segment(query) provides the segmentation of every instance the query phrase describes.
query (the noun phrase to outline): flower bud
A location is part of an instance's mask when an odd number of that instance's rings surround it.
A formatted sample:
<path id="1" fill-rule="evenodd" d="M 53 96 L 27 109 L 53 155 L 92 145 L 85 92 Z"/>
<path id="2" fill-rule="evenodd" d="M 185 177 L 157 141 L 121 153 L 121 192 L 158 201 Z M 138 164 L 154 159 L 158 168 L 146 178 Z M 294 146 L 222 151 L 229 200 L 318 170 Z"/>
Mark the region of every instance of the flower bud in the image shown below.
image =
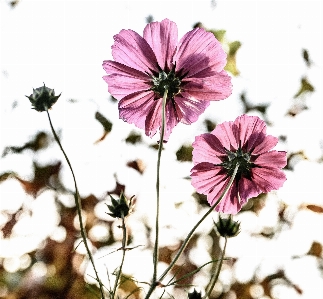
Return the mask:
<path id="1" fill-rule="evenodd" d="M 34 109 L 39 112 L 46 111 L 51 108 L 53 104 L 57 101 L 61 94 L 55 96 L 55 92 L 54 89 L 51 89 L 45 86 L 45 83 L 43 86 L 35 89 L 33 89 L 33 94 L 29 95 L 31 96 L 26 96 L 30 101 Z"/>
<path id="2" fill-rule="evenodd" d="M 221 216 L 219 216 L 219 220 L 215 225 L 220 236 L 224 237 L 228 237 L 228 238 L 237 236 L 240 232 L 240 222 L 235 221 L 231 218 L 233 217 L 225 218 L 221 218 Z"/>
<path id="3" fill-rule="evenodd" d="M 194 291 L 190 293 L 188 293 L 188 299 L 201 299 L 202 297 L 200 292 L 197 292 L 194 288 Z"/>
<path id="4" fill-rule="evenodd" d="M 132 199 L 133 197 L 128 201 L 124 195 L 123 193 L 119 196 L 121 197 L 117 200 L 115 199 L 110 195 L 109 195 L 111 199 L 111 205 L 107 205 L 111 213 L 106 213 L 108 214 L 114 218 L 119 218 L 126 217 L 129 213 L 132 207 Z"/>

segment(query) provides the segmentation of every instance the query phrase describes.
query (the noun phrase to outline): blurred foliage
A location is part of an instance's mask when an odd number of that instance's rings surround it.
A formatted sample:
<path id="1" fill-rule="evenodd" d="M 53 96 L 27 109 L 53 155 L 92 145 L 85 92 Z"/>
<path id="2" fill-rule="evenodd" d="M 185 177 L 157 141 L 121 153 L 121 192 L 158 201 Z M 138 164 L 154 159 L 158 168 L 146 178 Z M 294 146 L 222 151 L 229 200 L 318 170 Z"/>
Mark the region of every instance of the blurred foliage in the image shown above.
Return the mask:
<path id="1" fill-rule="evenodd" d="M 182 162 L 189 161 L 189 162 L 192 161 L 192 155 L 193 147 L 190 145 L 183 145 L 176 153 L 177 160 Z"/>
<path id="2" fill-rule="evenodd" d="M 130 133 L 126 139 L 125 138 L 126 143 L 136 144 L 142 142 L 142 139 L 141 134 L 139 134 L 135 132 L 130 132 Z"/>
<path id="3" fill-rule="evenodd" d="M 37 133 L 33 138 L 32 136 L 32 140 L 28 142 L 21 146 L 14 146 L 6 147 L 3 152 L 2 157 L 4 157 L 8 154 L 10 153 L 14 153 L 18 154 L 23 152 L 24 150 L 29 149 L 35 152 L 41 149 L 45 149 L 48 145 L 49 143 L 49 139 L 48 134 L 42 131 Z"/>
<path id="4" fill-rule="evenodd" d="M 94 143 L 98 143 L 104 140 L 107 135 L 111 132 L 112 128 L 112 124 L 104 115 L 97 111 L 95 114 L 95 118 L 102 126 L 104 130 L 104 131 L 103 135 Z"/>

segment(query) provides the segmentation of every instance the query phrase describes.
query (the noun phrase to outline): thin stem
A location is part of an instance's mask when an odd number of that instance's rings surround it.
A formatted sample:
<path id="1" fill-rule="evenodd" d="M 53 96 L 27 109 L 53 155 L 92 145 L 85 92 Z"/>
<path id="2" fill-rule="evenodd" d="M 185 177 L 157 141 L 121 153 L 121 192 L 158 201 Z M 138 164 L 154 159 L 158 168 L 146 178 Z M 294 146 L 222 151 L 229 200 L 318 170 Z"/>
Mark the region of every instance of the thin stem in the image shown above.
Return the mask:
<path id="1" fill-rule="evenodd" d="M 165 127 L 166 119 L 165 112 L 168 90 L 166 87 L 165 90 L 162 101 L 162 123 L 160 133 L 160 140 L 158 150 L 157 167 L 156 190 L 157 199 L 156 202 L 157 207 L 156 209 L 155 236 L 155 241 L 153 253 L 153 263 L 154 265 L 152 282 L 151 286 L 146 296 L 146 298 L 150 298 L 149 297 L 155 288 L 156 287 L 157 269 L 158 260 L 159 252 L 159 212 L 160 190 L 160 166 L 161 154 L 163 146 Z"/>
<path id="2" fill-rule="evenodd" d="M 127 234 L 126 233 L 125 219 L 122 211 L 121 210 L 122 226 L 123 233 L 122 246 L 122 258 L 119 270 L 118 271 L 116 279 L 114 286 L 113 295 L 115 299 L 115 297 L 118 284 L 118 282 L 120 278 L 122 271 L 122 269 L 125 257 L 126 247 Z"/>
<path id="3" fill-rule="evenodd" d="M 228 184 L 219 198 L 210 208 L 204 215 L 196 224 L 189 233 L 178 252 L 177 253 L 174 259 L 168 267 L 160 277 L 159 280 L 160 281 L 163 279 L 172 268 L 186 247 L 193 234 L 197 228 L 204 220 L 215 208 L 226 194 L 229 189 L 231 186 L 235 178 L 239 166 L 238 162 L 235 168 L 234 172 Z"/>
<path id="4" fill-rule="evenodd" d="M 86 232 L 83 223 L 81 212 L 82 209 L 80 197 L 78 189 L 74 172 L 70 162 L 67 156 L 54 129 L 48 110 L 46 110 L 48 117 L 51 129 L 55 139 L 59 146 L 64 156 L 72 174 L 75 188 L 75 193 L 74 195 L 75 203 L 77 210 L 80 227 L 82 239 L 84 244 L 91 263 L 93 267 L 96 277 L 97 282 L 98 280 L 101 295 L 102 299 L 104 299 L 105 298 L 103 289 L 102 284 L 100 280 L 95 266 L 93 257 L 88 245 L 87 240 Z"/>
<path id="5" fill-rule="evenodd" d="M 179 258 L 186 247 L 193 234 L 197 228 L 205 219 L 215 208 L 226 194 L 231 186 L 234 180 L 237 173 L 239 167 L 239 163 L 237 163 L 233 173 L 230 180 L 228 184 L 219 198 L 202 217 L 196 224 L 189 233 L 183 243 L 176 255 L 174 259 L 163 273 L 158 280 L 160 282 L 174 266 L 176 262 Z M 156 281 L 154 284 L 152 284 L 146 295 L 145 299 L 148 299 L 157 285 Z"/>
<path id="6" fill-rule="evenodd" d="M 157 200 L 156 201 L 157 208 L 156 209 L 156 219 L 155 228 L 156 232 L 154 248 L 153 257 L 154 268 L 153 275 L 152 284 L 156 283 L 157 272 L 157 268 L 159 252 L 159 213 L 160 191 L 160 168 L 161 154 L 163 146 L 163 142 L 165 129 L 165 109 L 168 91 L 168 89 L 165 89 L 164 95 L 162 101 L 162 122 L 160 136 L 160 140 L 158 149 L 157 168 L 156 189 Z"/>
<path id="7" fill-rule="evenodd" d="M 207 285 L 207 290 L 203 298 L 208 298 L 210 295 L 218 279 L 222 266 L 226 249 L 227 243 L 227 237 L 225 237 L 225 241 L 223 250 L 221 256 L 219 264 L 216 272 L 212 277 L 208 286 Z"/>

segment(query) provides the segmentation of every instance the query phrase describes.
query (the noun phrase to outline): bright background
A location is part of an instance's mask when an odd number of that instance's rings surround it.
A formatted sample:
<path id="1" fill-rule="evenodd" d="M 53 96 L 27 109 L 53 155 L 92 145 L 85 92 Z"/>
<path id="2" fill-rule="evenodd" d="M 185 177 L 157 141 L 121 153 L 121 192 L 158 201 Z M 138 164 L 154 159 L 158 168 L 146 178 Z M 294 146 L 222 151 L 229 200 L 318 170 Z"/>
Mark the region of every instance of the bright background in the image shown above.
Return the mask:
<path id="1" fill-rule="evenodd" d="M 44 83 L 62 95 L 51 111 L 51 117 L 74 168 L 82 196 L 94 195 L 100 197 L 115 187 L 115 178 L 126 187 L 127 195 L 137 195 L 135 219 L 152 225 L 154 220 L 155 174 L 156 152 L 146 146 L 157 142 L 157 136 L 152 139 L 143 136 L 143 144 L 130 147 L 123 142 L 131 130 L 139 131 L 119 119 L 116 105 L 110 101 L 107 86 L 103 79 L 102 61 L 110 59 L 114 35 L 122 29 L 132 29 L 141 34 L 150 14 L 156 22 L 168 17 L 177 23 L 180 37 L 200 21 L 207 29 L 225 29 L 228 41 L 239 40 L 243 44 L 236 57 L 240 76 L 233 78 L 233 94 L 226 100 L 213 103 L 195 124 L 190 127 L 180 124 L 174 130 L 163 152 L 161 180 L 162 194 L 162 227 L 171 227 L 160 243 L 171 246 L 182 239 L 201 212 L 190 195 L 195 191 L 185 178 L 192 166 L 190 162 L 177 163 L 175 154 L 182 144 L 191 144 L 197 134 L 205 132 L 204 119 L 208 118 L 217 123 L 232 120 L 244 112 L 239 96 L 244 91 L 251 104 L 270 104 L 265 116 L 255 110 L 247 113 L 259 116 L 269 122 L 268 132 L 276 136 L 286 136 L 286 142 L 279 142 L 277 149 L 297 154 L 294 171 L 286 171 L 288 179 L 283 188 L 270 196 L 262 213 L 258 215 L 247 211 L 236 217 L 242 221 L 242 234 L 229 242 L 227 256 L 240 258 L 229 275 L 243 282 L 251 280 L 257 268 L 263 277 L 282 267 L 290 279 L 303 290 L 302 295 L 280 284 L 273 292 L 273 298 L 319 298 L 323 297 L 322 256 L 315 258 L 306 254 L 314 241 L 323 245 L 323 215 L 301 207 L 311 204 L 323 207 L 323 146 L 322 67 L 323 5 L 321 1 L 173 1 L 46 1 L 21 0 L 13 8 L 8 1 L 0 1 L 1 35 L 0 151 L 9 146 L 25 144 L 39 130 L 50 131 L 46 114 L 33 111 L 26 95 L 30 95 L 33 88 L 39 87 Z M 7 215 L 26 205 L 35 211 L 32 218 L 21 217 L 15 229 L 15 237 L 8 239 L 0 238 L 0 258 L 7 272 L 16 272 L 22 265 L 15 261 L 25 254 L 37 248 L 49 236 L 58 234 L 59 213 L 55 210 L 54 192 L 44 192 L 35 200 L 24 192 L 17 180 L 11 179 L 0 183 L 0 225 L 5 225 Z M 50 161 L 63 160 L 57 145 L 36 154 L 28 150 L 22 154 L 11 154 L 0 159 L 0 174 L 11 170 L 27 181 L 32 178 L 33 161 L 44 165 Z M 293 216 L 293 225 L 270 240 L 251 237 L 266 227 L 275 227 L 278 222 L 276 211 L 282 204 L 286 205 Z M 113 129 L 103 142 L 93 144 L 102 134 L 102 127 L 93 117 L 98 110 L 113 123 Z M 144 280 L 149 280 L 150 272 L 129 262 L 128 271 Z M 125 165 L 128 161 L 141 158 L 146 168 L 142 176 Z M 208 239 L 206 235 L 194 257 L 201 264 L 209 259 L 205 249 Z M 68 189 L 73 190 L 73 183 L 64 161 L 59 178 Z M 314 92 L 305 93 L 295 99 L 304 76 L 314 88 Z M 293 105 L 307 105 L 307 109 L 293 117 L 285 115 Z M 302 56 L 303 48 L 310 54 L 311 67 L 307 66 Z M 139 234 L 141 228 L 134 219 L 139 244 L 147 240 Z M 148 256 L 148 265 L 150 251 L 138 250 L 129 254 Z M 187 197 L 186 205 L 181 211 L 173 207 Z M 112 252 L 108 246 L 100 253 Z M 211 219 L 204 228 L 212 225 Z"/>

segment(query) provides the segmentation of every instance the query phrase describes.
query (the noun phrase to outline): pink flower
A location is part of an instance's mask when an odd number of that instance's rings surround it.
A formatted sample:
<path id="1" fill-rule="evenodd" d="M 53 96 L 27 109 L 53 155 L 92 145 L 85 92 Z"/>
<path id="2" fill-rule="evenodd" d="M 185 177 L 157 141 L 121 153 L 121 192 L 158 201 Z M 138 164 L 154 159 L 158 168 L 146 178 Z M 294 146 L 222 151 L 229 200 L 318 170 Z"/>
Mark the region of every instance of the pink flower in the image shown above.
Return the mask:
<path id="1" fill-rule="evenodd" d="M 278 143 L 278 138 L 270 135 L 266 135 L 266 123 L 257 117 L 253 116 L 241 115 L 233 122 L 225 122 L 219 125 L 210 133 L 203 134 L 196 137 L 193 146 L 193 158 L 194 166 L 191 171 L 192 184 L 198 192 L 207 195 L 207 199 L 210 205 L 213 205 L 220 196 L 230 180 L 236 165 L 239 163 L 238 171 L 232 185 L 225 196 L 216 207 L 216 211 L 231 214 L 236 214 L 247 201 L 250 197 L 255 197 L 260 194 L 279 189 L 287 179 L 284 173 L 281 169 L 287 164 L 286 152 L 271 150 Z"/>
<path id="2" fill-rule="evenodd" d="M 166 105 L 166 125 L 164 139 L 167 140 L 173 128 L 180 122 L 187 124 L 195 122 L 200 114 L 204 112 L 210 101 L 223 100 L 231 94 L 231 79 L 223 69 L 226 64 L 226 55 L 221 46 L 212 33 L 208 32 L 201 28 L 197 28 L 185 34 L 178 43 L 176 23 L 166 19 L 161 22 L 154 22 L 147 25 L 144 30 L 143 37 L 131 30 L 121 30 L 119 34 L 114 36 L 115 43 L 112 47 L 112 54 L 115 61 L 108 60 L 103 62 L 103 67 L 108 75 L 103 77 L 108 84 L 108 90 L 119 102 L 119 110 L 120 118 L 129 123 L 133 123 L 138 127 L 145 130 L 146 135 L 152 137 L 161 126 L 162 120 L 161 113 L 163 96 L 166 84 L 168 88 L 168 95 Z"/>

